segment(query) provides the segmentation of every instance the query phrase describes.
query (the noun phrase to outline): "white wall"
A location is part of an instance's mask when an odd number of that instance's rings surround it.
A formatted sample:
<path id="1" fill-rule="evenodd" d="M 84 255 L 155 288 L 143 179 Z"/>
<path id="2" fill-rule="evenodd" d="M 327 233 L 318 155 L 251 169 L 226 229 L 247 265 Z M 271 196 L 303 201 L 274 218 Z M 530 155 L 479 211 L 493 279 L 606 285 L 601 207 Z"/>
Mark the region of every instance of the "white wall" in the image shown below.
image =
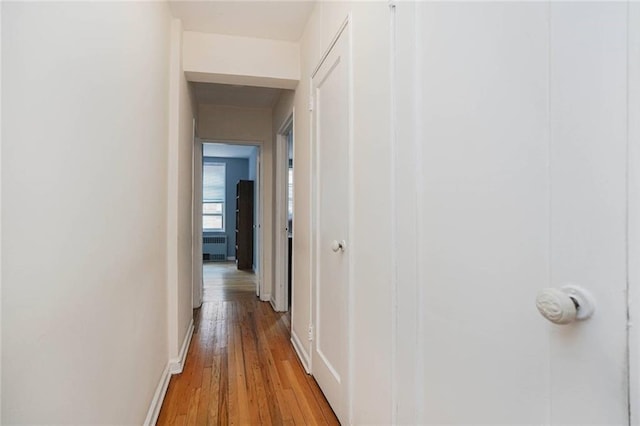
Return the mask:
<path id="1" fill-rule="evenodd" d="M 261 283 L 262 290 L 260 296 L 262 300 L 270 300 L 273 280 L 273 253 L 274 249 L 273 232 L 273 214 L 274 192 L 273 164 L 274 160 L 272 134 L 272 110 L 268 108 L 246 108 L 208 105 L 200 104 L 198 112 L 198 135 L 204 141 L 237 142 L 251 142 L 259 144 L 261 148 L 260 170 L 263 190 L 263 203 L 262 218 L 260 223 L 264 249 L 263 256 L 261 260 L 263 284 Z"/>
<path id="2" fill-rule="evenodd" d="M 202 288 L 194 284 L 193 278 L 192 257 L 193 236 L 192 229 L 192 183 L 193 171 L 192 167 L 194 143 L 193 136 L 193 116 L 191 94 L 182 66 L 182 26 L 180 20 L 173 18 L 171 34 L 171 52 L 169 114 L 169 151 L 168 155 L 167 254 L 167 279 L 169 327 L 169 358 L 177 361 L 192 320 L 193 291 L 197 292 Z"/>
<path id="3" fill-rule="evenodd" d="M 320 55 L 320 41 L 317 35 L 319 31 L 319 5 L 317 4 L 308 22 L 300 42 L 301 58 L 301 80 L 295 92 L 294 107 L 296 111 L 294 127 L 294 146 L 296 166 L 294 170 L 294 199 L 295 237 L 292 248 L 294 252 L 292 271 L 292 283 L 296 283 L 292 290 L 291 332 L 293 341 L 300 343 L 297 347 L 303 361 L 308 364 L 311 356 L 311 344 L 307 339 L 307 329 L 312 324 L 311 311 L 311 234 L 312 230 L 311 217 L 311 175 L 312 165 L 310 132 L 311 134 L 311 118 L 309 108 L 311 72 L 315 67 Z"/>
<path id="4" fill-rule="evenodd" d="M 319 2 L 316 6 L 301 40 L 301 81 L 295 93 L 295 147 L 294 188 L 295 245 L 292 332 L 302 344 L 307 357 L 312 350 L 306 338 L 308 326 L 311 322 L 311 224 L 310 220 L 311 196 L 311 156 L 309 94 L 311 74 L 347 16 L 352 15 L 351 25 L 353 50 L 353 120 L 355 197 L 353 201 L 355 222 L 354 239 L 350 244 L 353 255 L 353 272 L 351 313 L 352 323 L 351 347 L 353 396 L 351 421 L 355 424 L 391 423 L 392 296 L 390 178 L 390 141 L 389 8 L 386 2 L 347 3 L 341 2 Z"/>
<path id="5" fill-rule="evenodd" d="M 4 80 L 2 96 L 2 246 L 12 248 L 2 252 L 2 423 L 141 424 L 167 361 L 167 335 L 166 248 L 168 76 L 170 18 L 166 3 L 2 3 L 2 76 Z"/>
<path id="6" fill-rule="evenodd" d="M 300 53 L 298 44 L 284 41 L 185 31 L 183 43 L 184 49 L 184 69 L 190 81 L 227 84 L 235 84 L 292 89 L 296 87 L 300 74 L 299 66 Z"/>

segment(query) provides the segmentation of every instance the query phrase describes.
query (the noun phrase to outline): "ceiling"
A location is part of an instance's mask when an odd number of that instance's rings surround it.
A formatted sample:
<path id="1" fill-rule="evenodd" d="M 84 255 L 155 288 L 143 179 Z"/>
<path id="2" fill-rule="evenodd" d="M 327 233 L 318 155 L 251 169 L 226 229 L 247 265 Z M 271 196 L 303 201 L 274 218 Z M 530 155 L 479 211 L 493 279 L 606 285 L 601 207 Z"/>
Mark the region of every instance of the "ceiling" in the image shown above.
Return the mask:
<path id="1" fill-rule="evenodd" d="M 259 108 L 271 108 L 276 104 L 280 96 L 282 89 L 259 87 L 243 86 L 208 83 L 192 83 L 196 99 L 198 104 L 220 105 L 240 107 Z"/>
<path id="2" fill-rule="evenodd" d="M 252 154 L 258 148 L 254 146 L 224 144 L 218 143 L 203 143 L 203 156 L 206 157 L 235 158 L 250 158 Z"/>
<path id="3" fill-rule="evenodd" d="M 273 0 L 251 1 L 238 0 L 234 1 L 221 1 L 217 0 L 201 1 L 175 0 L 169 2 L 173 16 L 182 20 L 184 30 L 258 38 L 263 38 L 297 42 L 301 37 L 305 26 L 314 6 L 314 2 L 310 0 L 297 0 L 281 1 Z"/>

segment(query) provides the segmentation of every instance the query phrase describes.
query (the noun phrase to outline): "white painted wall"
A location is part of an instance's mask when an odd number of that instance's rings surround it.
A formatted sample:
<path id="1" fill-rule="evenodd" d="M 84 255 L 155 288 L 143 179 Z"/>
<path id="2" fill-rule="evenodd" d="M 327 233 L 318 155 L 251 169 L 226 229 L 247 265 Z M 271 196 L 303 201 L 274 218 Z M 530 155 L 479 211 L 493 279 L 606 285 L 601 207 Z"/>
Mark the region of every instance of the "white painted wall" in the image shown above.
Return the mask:
<path id="1" fill-rule="evenodd" d="M 300 76 L 300 55 L 299 44 L 285 41 L 185 31 L 183 37 L 184 59 L 184 69 L 190 81 L 229 84 L 236 84 L 291 89 L 295 88 Z"/>
<path id="2" fill-rule="evenodd" d="M 348 3 L 342 2 L 319 2 L 316 6 L 301 40 L 301 82 L 295 93 L 295 144 L 296 164 L 294 168 L 295 194 L 295 246 L 292 333 L 300 343 L 303 358 L 309 356 L 311 347 L 306 337 L 311 318 L 311 182 L 309 173 L 311 169 L 309 93 L 311 74 L 349 13 L 352 17 L 353 63 L 354 83 L 353 89 L 354 187 L 353 213 L 356 218 L 353 231 L 354 241 L 349 243 L 352 251 L 354 276 L 352 284 L 351 323 L 352 395 L 351 420 L 354 424 L 387 423 L 391 421 L 392 288 L 391 249 L 391 207 L 388 201 L 391 196 L 390 150 L 389 9 L 385 2 Z"/>
<path id="3" fill-rule="evenodd" d="M 115 424 L 141 424 L 167 361 L 167 301 L 166 280 L 168 76 L 170 21 L 167 5 L 162 3 L 2 3 L 2 77 L 4 82 L 2 96 L 2 246 L 12 248 L 2 252 L 2 423 Z"/>
<path id="4" fill-rule="evenodd" d="M 260 169 L 263 192 L 263 203 L 262 218 L 260 223 L 263 241 L 264 250 L 261 262 L 263 283 L 260 298 L 265 301 L 270 299 L 273 282 L 273 253 L 274 249 L 273 232 L 273 214 L 274 192 L 273 164 L 274 160 L 272 133 L 272 110 L 268 108 L 246 108 L 208 105 L 200 104 L 198 112 L 198 135 L 204 141 L 237 142 L 251 142 L 259 144 L 261 148 L 260 158 L 261 164 Z"/>
<path id="5" fill-rule="evenodd" d="M 193 138 L 193 116 L 191 94 L 182 66 L 182 26 L 180 20 L 173 18 L 171 30 L 171 45 L 169 99 L 169 136 L 167 202 L 167 273 L 169 344 L 169 358 L 177 361 L 192 320 L 193 295 L 192 240 L 192 183 L 193 171 L 192 167 L 194 143 Z M 196 286 L 196 293 L 202 286 Z"/>
<path id="6" fill-rule="evenodd" d="M 312 159 L 311 154 L 311 115 L 309 111 L 311 75 L 320 57 L 319 18 L 321 13 L 317 10 L 320 6 L 316 4 L 314 11 L 310 17 L 300 42 L 301 60 L 301 76 L 300 83 L 296 89 L 294 105 L 296 110 L 294 140 L 294 149 L 296 153 L 296 167 L 294 167 L 294 196 L 295 240 L 292 248 L 296 254 L 293 259 L 292 280 L 296 285 L 292 290 L 291 334 L 302 361 L 308 372 L 310 367 L 311 345 L 307 338 L 308 327 L 312 324 L 311 309 L 311 234 L 312 230 L 311 215 L 311 182 Z"/>

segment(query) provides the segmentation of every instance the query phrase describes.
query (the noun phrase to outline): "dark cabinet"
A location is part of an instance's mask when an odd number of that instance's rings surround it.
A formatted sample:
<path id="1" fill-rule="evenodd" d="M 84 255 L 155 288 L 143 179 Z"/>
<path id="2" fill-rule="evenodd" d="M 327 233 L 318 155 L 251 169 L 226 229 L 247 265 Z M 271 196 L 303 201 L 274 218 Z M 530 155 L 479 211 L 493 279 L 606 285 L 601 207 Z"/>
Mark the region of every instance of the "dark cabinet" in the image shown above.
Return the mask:
<path id="1" fill-rule="evenodd" d="M 237 268 L 241 270 L 253 270 L 253 239 L 254 217 L 254 182 L 249 180 L 241 180 L 237 183 L 236 190 L 236 227 L 235 231 L 236 241 L 236 248 L 235 246 Z"/>

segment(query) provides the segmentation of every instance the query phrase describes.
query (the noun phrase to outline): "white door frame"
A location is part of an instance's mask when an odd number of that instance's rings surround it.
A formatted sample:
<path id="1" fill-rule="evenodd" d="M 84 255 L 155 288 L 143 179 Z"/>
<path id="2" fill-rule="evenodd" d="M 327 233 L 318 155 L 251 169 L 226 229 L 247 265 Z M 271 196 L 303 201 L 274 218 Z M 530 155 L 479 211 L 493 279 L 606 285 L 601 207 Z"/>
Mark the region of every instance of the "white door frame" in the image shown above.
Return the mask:
<path id="1" fill-rule="evenodd" d="M 289 253 L 288 244 L 288 190 L 287 186 L 288 182 L 288 142 L 286 136 L 289 130 L 294 131 L 294 113 L 292 111 L 279 128 L 276 139 L 276 148 L 275 146 L 276 159 L 275 182 L 276 182 L 275 223 L 274 233 L 275 245 L 275 254 L 274 258 L 275 272 L 274 290 L 272 303 L 274 310 L 285 313 L 288 309 L 288 257 Z M 293 291 L 293 264 L 292 266 L 292 293 Z"/>
<path id="2" fill-rule="evenodd" d="M 628 239 L 627 256 L 628 278 L 628 314 L 630 318 L 629 337 L 629 374 L 630 412 L 631 424 L 640 424 L 640 328 L 637 324 L 640 317 L 640 304 L 636 302 L 640 299 L 640 80 L 638 76 L 640 71 L 640 26 L 637 21 L 640 16 L 640 4 L 631 4 L 628 10 L 629 15 L 627 23 L 636 23 L 628 26 L 628 89 L 628 115 L 627 119 L 628 131 L 628 151 L 627 178 L 628 182 L 627 193 L 628 198 L 627 225 Z"/>
<path id="3" fill-rule="evenodd" d="M 207 143 L 214 144 L 239 145 L 252 146 L 257 147 L 257 179 L 256 186 L 258 190 L 258 218 L 254 218 L 254 231 L 257 235 L 259 256 L 258 269 L 256 273 L 257 278 L 256 291 L 257 296 L 269 293 L 264 287 L 265 286 L 264 273 L 264 239 L 262 233 L 262 223 L 264 215 L 264 172 L 262 167 L 260 167 L 262 153 L 263 143 L 258 141 L 221 140 L 213 139 L 197 139 L 196 147 L 202 154 L 203 144 Z M 194 179 L 194 194 L 200 194 L 199 198 L 194 196 L 194 212 L 200 215 L 197 230 L 194 223 L 194 229 L 200 234 L 200 249 L 194 251 L 194 256 L 200 255 L 196 260 L 202 268 L 202 221 L 201 217 L 202 201 L 202 176 L 198 179 Z M 200 166 L 201 168 L 204 156 L 200 155 Z M 196 172 L 194 166 L 194 177 Z M 203 282 L 199 283 L 202 287 Z"/>
<path id="4" fill-rule="evenodd" d="M 203 273 L 202 269 L 203 265 L 202 256 L 203 247 L 202 212 L 202 166 L 203 160 L 202 151 L 203 147 L 200 139 L 196 137 L 196 120 L 194 119 L 193 151 L 192 156 L 192 247 L 191 251 L 192 259 L 192 298 L 193 308 L 198 308 L 202 305 L 203 297 Z"/>

